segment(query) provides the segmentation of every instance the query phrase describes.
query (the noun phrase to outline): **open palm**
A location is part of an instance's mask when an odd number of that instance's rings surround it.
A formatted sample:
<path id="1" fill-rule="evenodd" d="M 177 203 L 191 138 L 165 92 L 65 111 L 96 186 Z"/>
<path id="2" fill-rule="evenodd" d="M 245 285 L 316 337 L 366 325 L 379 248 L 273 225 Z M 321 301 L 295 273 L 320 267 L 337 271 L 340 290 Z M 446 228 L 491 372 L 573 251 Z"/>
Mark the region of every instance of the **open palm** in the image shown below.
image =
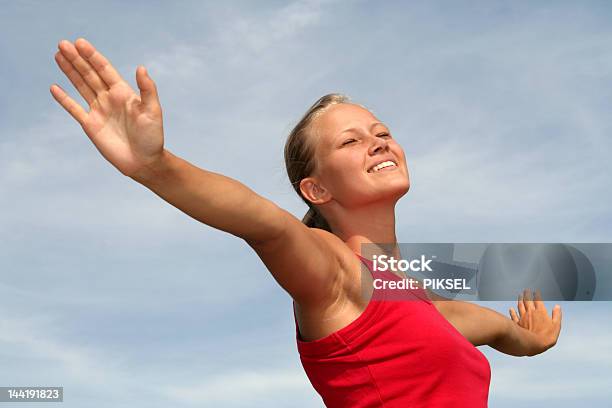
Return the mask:
<path id="1" fill-rule="evenodd" d="M 561 307 L 557 304 L 552 311 L 552 315 L 549 315 L 542 299 L 540 289 L 536 290 L 534 294 L 530 289 L 526 289 L 519 296 L 517 306 L 519 311 L 518 315 L 513 307 L 509 310 L 512 320 L 518 325 L 532 333 L 536 340 L 538 352 L 542 352 L 556 344 L 560 333 L 562 316 Z"/>
<path id="2" fill-rule="evenodd" d="M 101 154 L 123 174 L 132 177 L 157 160 L 163 152 L 163 128 L 162 113 L 155 85 L 143 66 L 137 68 L 136 79 L 141 94 L 136 93 L 104 56 L 100 53 L 85 39 L 80 38 L 73 44 L 65 40 L 61 41 L 58 46 L 59 50 L 54 57 L 60 68 L 88 104 L 89 113 L 57 85 L 52 85 L 50 91 L 55 99 L 82 127 Z"/>

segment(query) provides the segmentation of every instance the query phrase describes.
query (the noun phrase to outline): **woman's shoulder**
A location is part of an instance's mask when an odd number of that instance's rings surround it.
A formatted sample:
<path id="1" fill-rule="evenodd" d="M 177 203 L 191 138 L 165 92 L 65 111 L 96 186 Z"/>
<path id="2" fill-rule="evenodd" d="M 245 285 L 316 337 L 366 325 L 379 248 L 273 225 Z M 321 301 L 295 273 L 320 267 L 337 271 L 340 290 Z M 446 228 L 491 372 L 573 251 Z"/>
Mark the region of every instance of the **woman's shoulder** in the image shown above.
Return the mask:
<path id="1" fill-rule="evenodd" d="M 358 259 L 356 255 L 349 247 L 349 246 L 336 235 L 326 230 L 314 227 L 309 227 L 310 230 L 330 245 L 335 251 L 342 256 L 349 256 L 352 258 Z"/>
<path id="2" fill-rule="evenodd" d="M 326 230 L 314 227 L 310 227 L 310 230 L 318 236 L 325 242 L 326 242 L 333 251 L 336 254 L 342 269 L 345 272 L 350 276 L 355 276 L 355 271 L 359 271 L 361 267 L 361 261 L 357 255 L 344 241 L 334 234 Z"/>

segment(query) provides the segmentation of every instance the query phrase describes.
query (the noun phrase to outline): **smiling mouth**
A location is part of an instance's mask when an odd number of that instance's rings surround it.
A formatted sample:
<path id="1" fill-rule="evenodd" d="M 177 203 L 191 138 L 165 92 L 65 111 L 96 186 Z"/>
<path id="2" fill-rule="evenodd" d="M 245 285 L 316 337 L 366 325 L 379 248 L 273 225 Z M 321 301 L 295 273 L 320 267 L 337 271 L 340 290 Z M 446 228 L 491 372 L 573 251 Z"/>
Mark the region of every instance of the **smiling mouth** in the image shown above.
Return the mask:
<path id="1" fill-rule="evenodd" d="M 374 166 L 367 171 L 369 173 L 376 173 L 382 171 L 388 171 L 393 170 L 397 168 L 397 164 L 395 162 L 391 161 L 386 161 Z"/>

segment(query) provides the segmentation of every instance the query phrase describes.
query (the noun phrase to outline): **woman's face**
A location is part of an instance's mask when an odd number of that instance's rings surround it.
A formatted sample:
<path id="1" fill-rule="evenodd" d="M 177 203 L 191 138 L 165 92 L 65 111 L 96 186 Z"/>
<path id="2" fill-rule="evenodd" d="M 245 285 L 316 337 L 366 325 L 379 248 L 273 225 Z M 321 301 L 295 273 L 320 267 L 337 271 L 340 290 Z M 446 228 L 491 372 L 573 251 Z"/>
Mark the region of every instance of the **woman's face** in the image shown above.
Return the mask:
<path id="1" fill-rule="evenodd" d="M 393 137 L 389 129 L 383 124 L 368 110 L 352 103 L 343 103 L 329 106 L 314 122 L 315 159 L 317 164 L 314 176 L 323 188 L 325 193 L 318 192 L 325 199 L 332 198 L 346 208 L 362 205 L 377 201 L 385 200 L 396 201 L 408 191 L 410 186 L 409 174 L 403 150 Z M 393 164 L 385 168 L 374 168 L 377 164 L 391 161 Z"/>

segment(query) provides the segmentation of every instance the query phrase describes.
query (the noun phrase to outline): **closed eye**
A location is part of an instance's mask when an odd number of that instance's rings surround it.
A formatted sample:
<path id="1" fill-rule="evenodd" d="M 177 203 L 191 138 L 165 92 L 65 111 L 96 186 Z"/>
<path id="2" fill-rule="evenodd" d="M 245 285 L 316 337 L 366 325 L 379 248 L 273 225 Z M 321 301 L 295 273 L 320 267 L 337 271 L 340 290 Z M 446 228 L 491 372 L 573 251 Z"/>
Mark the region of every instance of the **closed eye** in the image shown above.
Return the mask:
<path id="1" fill-rule="evenodd" d="M 350 139 L 346 140 L 343 144 L 342 142 L 342 146 L 349 144 L 356 141 L 355 139 Z"/>
<path id="2" fill-rule="evenodd" d="M 382 133 L 377 135 L 379 137 L 390 137 L 392 136 L 388 133 Z"/>

